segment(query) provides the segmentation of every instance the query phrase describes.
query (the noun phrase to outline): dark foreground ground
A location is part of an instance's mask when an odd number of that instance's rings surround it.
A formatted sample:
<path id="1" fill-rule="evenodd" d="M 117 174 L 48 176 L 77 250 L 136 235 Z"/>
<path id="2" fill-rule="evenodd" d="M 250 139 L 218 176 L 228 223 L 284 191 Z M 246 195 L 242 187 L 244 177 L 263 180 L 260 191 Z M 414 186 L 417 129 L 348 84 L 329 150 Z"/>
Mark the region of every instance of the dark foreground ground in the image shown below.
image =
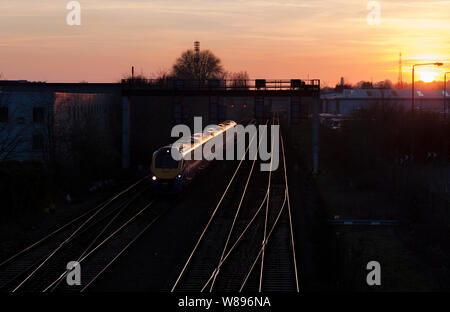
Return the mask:
<path id="1" fill-rule="evenodd" d="M 203 173 L 182 196 L 182 202 L 175 204 L 179 199 L 164 199 L 162 204 L 171 206 L 168 212 L 102 277 L 90 291 L 169 291 L 188 257 L 216 205 L 237 164 L 236 162 L 215 162 L 208 171 Z M 328 272 L 332 266 L 332 259 L 329 248 L 326 225 L 320 215 L 310 182 L 301 173 L 301 165 L 295 162 L 295 158 L 288 158 L 288 167 L 294 168 L 289 183 L 293 190 L 291 196 L 298 259 L 299 265 L 301 289 L 306 290 L 329 290 L 334 283 Z M 224 206 L 224 209 L 235 209 L 236 205 Z"/>
<path id="2" fill-rule="evenodd" d="M 434 163 L 418 162 L 413 166 L 397 166 L 392 158 L 379 159 L 372 148 L 376 137 L 368 135 L 363 131 L 352 129 L 347 132 L 335 132 L 322 128 L 321 135 L 320 174 L 314 179 L 318 195 L 323 206 L 321 220 L 330 220 L 328 242 L 333 264 L 333 289 L 347 291 L 450 291 L 450 224 L 448 195 L 445 197 L 445 189 L 449 182 L 448 168 L 444 164 Z M 310 139 L 310 125 L 304 125 L 291 132 L 291 144 L 300 159 L 306 159 L 305 166 L 311 164 Z M 358 219 L 381 220 L 396 220 L 396 225 L 331 225 L 331 220 L 358 220 Z M 366 280 L 369 271 L 365 268 L 370 261 L 378 261 L 381 266 L 381 286 L 368 286 Z"/>
<path id="3" fill-rule="evenodd" d="M 438 223 L 422 218 L 412 219 L 409 206 L 400 205 L 399 201 L 380 189 L 361 188 L 358 180 L 348 184 L 349 174 L 332 175 L 324 169 L 318 177 L 311 175 L 307 153 L 295 135 L 286 134 L 288 176 L 301 290 L 306 291 L 444 291 L 449 289 L 449 236 L 439 234 L 445 231 L 446 222 Z M 102 275 L 89 290 L 93 292 L 117 291 L 122 292 L 169 291 L 193 248 L 235 169 L 237 162 L 214 162 L 207 170 L 203 172 L 185 192 L 177 196 L 159 196 L 158 204 L 169 208 L 163 216 Z M 1 258 L 45 235 L 49 230 L 81 213 L 112 194 L 103 193 L 82 204 L 63 207 L 53 214 L 43 217 L 15 222 L 3 222 L 0 229 L 1 247 Z M 334 218 L 347 219 L 365 218 L 398 220 L 399 224 L 395 226 L 356 226 L 334 225 L 328 222 Z M 369 261 L 379 261 L 382 269 L 382 285 L 373 287 L 366 285 L 367 267 Z M 244 184 L 241 178 L 238 183 Z"/>

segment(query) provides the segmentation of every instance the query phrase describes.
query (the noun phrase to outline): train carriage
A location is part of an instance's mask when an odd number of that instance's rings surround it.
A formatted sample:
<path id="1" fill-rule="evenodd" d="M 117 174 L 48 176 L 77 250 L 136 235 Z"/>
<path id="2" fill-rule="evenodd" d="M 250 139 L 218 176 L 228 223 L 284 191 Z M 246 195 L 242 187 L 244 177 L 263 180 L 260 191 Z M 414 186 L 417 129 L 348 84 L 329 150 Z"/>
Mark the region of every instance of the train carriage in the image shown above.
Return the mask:
<path id="1" fill-rule="evenodd" d="M 161 193 L 177 193 L 182 191 L 184 187 L 192 181 L 199 172 L 208 167 L 211 160 L 206 159 L 203 154 L 203 149 L 206 143 L 213 139 L 221 143 L 224 151 L 227 141 L 231 137 L 226 135 L 229 131 L 233 131 L 237 124 L 233 121 L 227 121 L 220 124 L 216 127 L 207 128 L 205 134 L 194 134 L 190 141 L 186 142 L 181 142 L 163 147 L 157 150 L 153 155 L 151 167 L 152 187 L 154 191 Z M 201 159 L 195 159 L 193 154 L 201 152 Z M 173 157 L 172 153 L 179 153 L 177 160 Z"/>

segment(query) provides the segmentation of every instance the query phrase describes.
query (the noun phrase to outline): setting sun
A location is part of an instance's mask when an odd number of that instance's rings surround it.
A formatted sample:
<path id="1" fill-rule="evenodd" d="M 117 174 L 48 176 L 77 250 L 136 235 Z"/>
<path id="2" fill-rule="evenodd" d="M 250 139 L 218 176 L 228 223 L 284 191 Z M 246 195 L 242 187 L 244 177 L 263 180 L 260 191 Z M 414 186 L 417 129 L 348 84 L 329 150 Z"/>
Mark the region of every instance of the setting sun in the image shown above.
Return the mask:
<path id="1" fill-rule="evenodd" d="M 420 80 L 422 80 L 424 82 L 429 83 L 434 81 L 437 80 L 437 75 L 439 74 L 433 71 L 429 70 L 430 71 L 426 71 L 420 72 Z"/>

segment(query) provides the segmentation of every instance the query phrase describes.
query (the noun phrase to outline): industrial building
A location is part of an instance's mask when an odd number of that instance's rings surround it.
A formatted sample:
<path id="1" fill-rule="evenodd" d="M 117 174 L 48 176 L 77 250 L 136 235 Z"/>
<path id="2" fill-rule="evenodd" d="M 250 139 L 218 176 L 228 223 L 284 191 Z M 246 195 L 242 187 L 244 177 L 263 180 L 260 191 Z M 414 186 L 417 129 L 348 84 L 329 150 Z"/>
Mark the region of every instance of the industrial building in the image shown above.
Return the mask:
<path id="1" fill-rule="evenodd" d="M 373 106 L 381 108 L 384 106 L 392 106 L 407 111 L 411 109 L 412 94 L 411 89 L 346 89 L 341 93 L 330 93 L 321 95 L 321 108 L 323 113 L 340 114 L 346 116 L 350 116 L 359 109 L 364 108 L 369 108 Z M 429 112 L 442 113 L 447 112 L 448 117 L 448 104 L 444 111 L 444 90 L 415 90 L 415 109 Z M 450 96 L 448 90 L 446 96 Z"/>
<path id="2" fill-rule="evenodd" d="M 96 154 L 92 146 L 96 145 L 98 149 L 106 150 L 113 149 L 115 132 L 113 128 L 120 125 L 120 116 L 113 114 L 120 111 L 120 96 L 116 96 L 118 101 L 114 102 L 114 89 L 109 86 L 103 89 L 100 85 L 85 87 L 89 84 L 52 84 L 21 81 L 0 81 L 0 161 L 37 161 L 44 162 L 55 161 L 63 168 L 68 171 L 75 172 L 79 171 L 83 161 L 87 162 L 83 154 Z M 117 135 L 120 139 L 120 127 Z"/>
<path id="3" fill-rule="evenodd" d="M 51 148 L 52 125 L 53 121 L 52 119 L 54 107 L 53 103 L 55 99 L 53 93 L 42 90 L 38 92 L 32 92 L 26 91 L 14 92 L 2 87 L 0 94 L 0 161 L 13 160 L 25 161 L 26 160 L 33 160 L 44 161 L 48 159 Z"/>

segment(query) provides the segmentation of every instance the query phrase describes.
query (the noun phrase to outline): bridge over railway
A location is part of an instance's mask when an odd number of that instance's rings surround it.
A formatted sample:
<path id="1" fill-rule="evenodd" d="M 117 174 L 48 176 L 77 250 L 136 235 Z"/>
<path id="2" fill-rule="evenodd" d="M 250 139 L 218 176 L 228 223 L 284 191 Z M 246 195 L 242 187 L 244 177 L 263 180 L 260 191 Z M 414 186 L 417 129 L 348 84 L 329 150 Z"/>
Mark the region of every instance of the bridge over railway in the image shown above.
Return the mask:
<path id="1" fill-rule="evenodd" d="M 9 106 L 22 105 L 19 99 L 15 104 L 16 98 L 28 98 L 37 105 L 45 105 L 50 112 L 59 113 L 54 108 L 57 101 L 63 106 L 70 106 L 69 116 L 76 124 L 79 112 L 89 114 L 96 110 L 80 101 L 70 101 L 79 94 L 96 95 L 103 98 L 109 110 L 116 114 L 106 114 L 99 117 L 110 127 L 105 131 L 120 128 L 121 137 L 113 141 L 121 142 L 122 160 L 122 167 L 126 168 L 142 166 L 146 167 L 154 150 L 169 141 L 171 128 L 177 124 L 192 125 L 194 115 L 200 117 L 208 124 L 216 124 L 224 120 L 247 120 L 253 118 L 260 122 L 275 113 L 290 125 L 296 125 L 312 116 L 313 124 L 314 171 L 318 172 L 318 117 L 320 102 L 320 80 L 315 79 L 311 80 L 294 79 L 286 80 L 268 80 L 264 79 L 248 80 L 209 80 L 205 81 L 172 79 L 166 80 L 136 80 L 131 79 L 116 83 L 54 83 L 19 81 L 0 81 L 0 94 L 8 96 Z M 53 99 L 53 103 L 48 103 L 49 99 Z M 53 121 L 59 117 L 54 116 Z"/>

